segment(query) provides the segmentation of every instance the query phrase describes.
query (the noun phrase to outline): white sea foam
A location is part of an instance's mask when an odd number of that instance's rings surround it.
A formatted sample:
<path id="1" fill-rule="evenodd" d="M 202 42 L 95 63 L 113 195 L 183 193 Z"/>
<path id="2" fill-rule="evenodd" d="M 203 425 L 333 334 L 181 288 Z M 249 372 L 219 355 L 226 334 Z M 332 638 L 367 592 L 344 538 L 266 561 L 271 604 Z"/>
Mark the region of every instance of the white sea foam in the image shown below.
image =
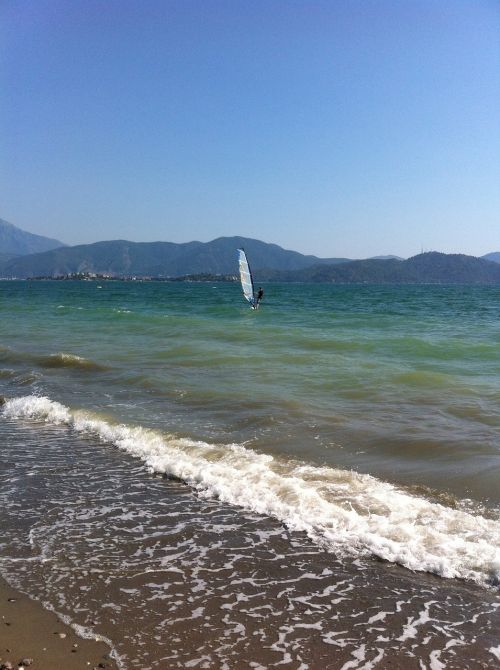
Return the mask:
<path id="1" fill-rule="evenodd" d="M 371 476 L 338 469 L 295 464 L 255 452 L 240 445 L 220 445 L 184 439 L 142 427 L 113 424 L 88 412 L 74 411 L 45 397 L 27 396 L 8 400 L 2 410 L 8 418 L 29 419 L 70 426 L 78 432 L 90 434 L 143 460 L 150 470 L 179 478 L 193 487 L 202 495 L 216 497 L 225 502 L 277 518 L 295 530 L 305 531 L 314 541 L 331 550 L 355 556 L 371 554 L 414 570 L 427 571 L 449 578 L 463 578 L 483 584 L 497 584 L 500 579 L 500 522 L 463 510 L 455 509 L 415 496 Z"/>
<path id="2" fill-rule="evenodd" d="M 498 646 L 489 648 L 490 653 L 492 653 L 500 662 L 500 645 Z"/>

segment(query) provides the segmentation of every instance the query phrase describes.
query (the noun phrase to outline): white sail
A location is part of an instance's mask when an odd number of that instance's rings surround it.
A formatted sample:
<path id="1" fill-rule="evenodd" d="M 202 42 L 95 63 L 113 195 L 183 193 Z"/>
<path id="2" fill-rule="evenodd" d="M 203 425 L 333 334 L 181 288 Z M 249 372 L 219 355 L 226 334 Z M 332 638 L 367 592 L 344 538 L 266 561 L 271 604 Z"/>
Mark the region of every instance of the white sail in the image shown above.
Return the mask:
<path id="1" fill-rule="evenodd" d="M 254 292 L 253 279 L 245 252 L 243 249 L 238 249 L 238 256 L 241 284 L 244 296 L 253 307 L 255 306 L 255 297 Z"/>

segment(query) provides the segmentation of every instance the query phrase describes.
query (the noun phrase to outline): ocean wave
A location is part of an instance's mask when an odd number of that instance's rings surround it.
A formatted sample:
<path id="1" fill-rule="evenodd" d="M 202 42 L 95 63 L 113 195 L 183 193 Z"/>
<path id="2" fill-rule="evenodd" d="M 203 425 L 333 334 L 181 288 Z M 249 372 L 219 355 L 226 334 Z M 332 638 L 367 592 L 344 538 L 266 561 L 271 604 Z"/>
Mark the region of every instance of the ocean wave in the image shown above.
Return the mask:
<path id="1" fill-rule="evenodd" d="M 0 360 L 13 363 L 26 363 L 48 368 L 62 368 L 66 367 L 79 369 L 96 370 L 104 370 L 108 369 L 106 366 L 78 355 L 64 352 L 59 352 L 45 355 L 32 352 L 19 351 L 6 347 L 0 347 Z"/>
<path id="2" fill-rule="evenodd" d="M 181 438 L 143 427 L 111 423 L 90 412 L 73 410 L 48 398 L 31 395 L 7 400 L 2 409 L 4 416 L 13 419 L 29 419 L 67 426 L 80 433 L 92 435 L 141 459 L 150 470 L 180 479 L 190 485 L 202 496 L 215 497 L 224 502 L 279 519 L 291 529 L 306 532 L 311 539 L 321 546 L 336 553 L 354 556 L 372 555 L 416 571 L 428 571 L 447 578 L 459 578 L 485 585 L 497 585 L 500 581 L 500 521 L 467 510 L 449 507 L 403 490 L 370 476 L 350 471 L 291 462 L 255 452 L 238 444 L 221 445 Z"/>
<path id="3" fill-rule="evenodd" d="M 63 368 L 67 367 L 72 368 L 88 370 L 105 370 L 106 367 L 96 362 L 77 355 L 61 352 L 49 355 L 37 357 L 37 361 L 41 366 L 49 368 Z"/>

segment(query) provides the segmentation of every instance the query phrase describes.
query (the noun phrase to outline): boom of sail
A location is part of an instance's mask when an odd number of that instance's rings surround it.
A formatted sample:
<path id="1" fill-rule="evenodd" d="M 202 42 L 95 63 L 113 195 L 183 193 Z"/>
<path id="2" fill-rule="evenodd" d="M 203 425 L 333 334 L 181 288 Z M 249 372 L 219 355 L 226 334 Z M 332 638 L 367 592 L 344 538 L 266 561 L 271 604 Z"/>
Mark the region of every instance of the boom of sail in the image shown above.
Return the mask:
<path id="1" fill-rule="evenodd" d="M 251 272 L 245 252 L 243 249 L 238 249 L 238 257 L 240 276 L 243 293 L 250 305 L 255 308 L 256 303 L 254 289 L 253 280 Z"/>

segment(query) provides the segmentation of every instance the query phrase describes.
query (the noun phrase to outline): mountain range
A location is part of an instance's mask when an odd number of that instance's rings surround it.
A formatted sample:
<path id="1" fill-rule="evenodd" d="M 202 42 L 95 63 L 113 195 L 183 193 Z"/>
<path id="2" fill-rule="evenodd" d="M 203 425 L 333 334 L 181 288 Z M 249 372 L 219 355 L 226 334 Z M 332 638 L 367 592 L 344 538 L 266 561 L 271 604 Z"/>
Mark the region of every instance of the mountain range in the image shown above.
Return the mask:
<path id="1" fill-rule="evenodd" d="M 386 260 L 372 259 L 353 261 L 339 265 L 318 265 L 292 272 L 274 271 L 263 271 L 258 279 L 265 281 L 320 282 L 335 283 L 383 283 L 400 284 L 423 283 L 470 284 L 500 284 L 500 263 L 461 254 L 445 254 L 437 252 L 425 252 L 403 261 L 391 259 Z"/>
<path id="2" fill-rule="evenodd" d="M 500 252 L 494 252 L 480 258 L 458 254 L 424 253 L 406 260 L 393 256 L 385 256 L 362 260 L 353 260 L 345 258 L 321 258 L 284 249 L 277 245 L 242 237 L 222 237 L 206 243 L 195 241 L 181 244 L 168 242 L 137 243 L 123 240 L 107 241 L 70 247 L 52 239 L 28 233 L 0 219 L 0 277 L 9 278 L 54 277 L 78 273 L 94 273 L 115 276 L 160 277 L 164 278 L 203 274 L 218 275 L 233 275 L 237 274 L 236 249 L 244 246 L 250 259 L 257 281 L 275 281 L 395 283 L 500 283 Z"/>
<path id="3" fill-rule="evenodd" d="M 193 242 L 179 244 L 167 242 L 135 243 L 123 240 L 98 242 L 93 244 L 58 248 L 45 252 L 12 259 L 0 266 L 0 273 L 9 276 L 24 277 L 65 275 L 72 273 L 100 273 L 114 275 L 172 277 L 189 274 L 205 273 L 218 274 L 235 274 L 237 270 L 236 259 L 236 248 L 244 246 L 256 268 L 268 268 L 284 271 L 299 270 L 315 264 L 346 262 L 350 259 L 321 259 L 314 256 L 306 256 L 294 251 L 287 251 L 276 245 L 241 237 L 222 237 L 207 243 Z"/>

